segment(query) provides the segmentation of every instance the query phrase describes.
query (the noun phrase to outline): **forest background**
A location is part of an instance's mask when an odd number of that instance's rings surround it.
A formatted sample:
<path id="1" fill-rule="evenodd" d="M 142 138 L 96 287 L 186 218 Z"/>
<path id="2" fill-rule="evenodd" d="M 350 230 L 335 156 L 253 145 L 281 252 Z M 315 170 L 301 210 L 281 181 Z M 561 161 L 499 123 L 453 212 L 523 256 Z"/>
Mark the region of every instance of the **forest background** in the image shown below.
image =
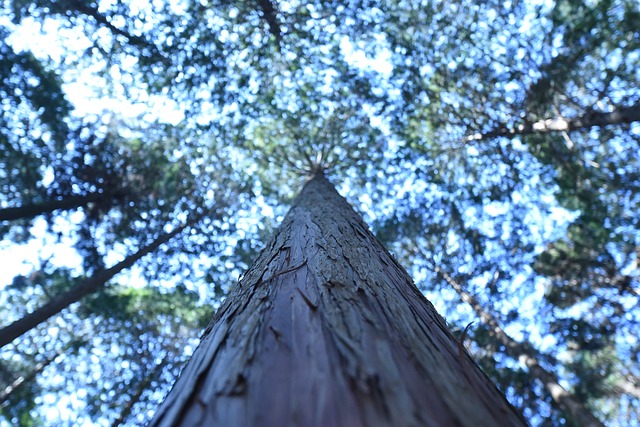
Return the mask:
<path id="1" fill-rule="evenodd" d="M 148 421 L 194 349 L 204 327 L 280 221 L 309 174 L 322 168 L 407 271 L 489 376 L 533 425 L 572 425 L 572 419 L 527 361 L 531 359 L 607 425 L 640 425 L 640 350 L 637 337 L 640 248 L 640 3 L 636 1 L 318 1 L 304 2 L 236 1 L 40 1 L 4 0 L 0 10 L 0 262 L 4 282 L 0 284 L 1 329 L 83 284 L 98 283 L 88 292 L 0 349 L 0 425 L 143 425 Z"/>

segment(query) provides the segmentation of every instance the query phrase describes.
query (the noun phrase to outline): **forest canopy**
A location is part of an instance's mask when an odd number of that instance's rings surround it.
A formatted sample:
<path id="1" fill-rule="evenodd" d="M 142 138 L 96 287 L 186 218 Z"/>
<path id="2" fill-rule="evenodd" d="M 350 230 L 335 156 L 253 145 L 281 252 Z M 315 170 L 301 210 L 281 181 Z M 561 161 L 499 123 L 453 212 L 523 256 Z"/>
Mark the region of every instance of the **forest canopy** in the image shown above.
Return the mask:
<path id="1" fill-rule="evenodd" d="M 607 426 L 640 426 L 640 90 L 640 3 L 634 0 L 419 1 L 131 0 L 4 0 L 0 6 L 0 374 L 0 425 L 146 425 L 177 377 L 217 308 L 253 261 L 308 178 L 322 170 L 409 274 L 487 375 L 533 426 L 579 425 L 569 407 L 548 386 L 551 379 Z"/>

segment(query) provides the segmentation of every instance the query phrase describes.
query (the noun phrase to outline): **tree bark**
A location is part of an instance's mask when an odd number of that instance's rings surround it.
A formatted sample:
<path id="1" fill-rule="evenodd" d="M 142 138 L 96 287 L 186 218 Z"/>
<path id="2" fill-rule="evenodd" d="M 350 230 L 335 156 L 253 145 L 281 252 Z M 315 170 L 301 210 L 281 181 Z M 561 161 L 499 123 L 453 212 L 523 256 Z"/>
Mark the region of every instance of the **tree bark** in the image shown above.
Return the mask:
<path id="1" fill-rule="evenodd" d="M 151 426 L 349 426 L 521 426 L 527 425 L 467 354 L 463 347 L 449 332 L 444 321 L 415 286 L 408 275 L 374 237 L 361 219 L 321 173 L 307 183 L 278 230 L 246 274 L 234 288 L 203 335 L 201 343 L 151 422 Z"/>
<path id="2" fill-rule="evenodd" d="M 141 258 L 152 252 L 188 227 L 198 221 L 199 217 L 176 228 L 171 232 L 163 234 L 151 243 L 112 267 L 97 273 L 93 276 L 81 282 L 66 292 L 53 298 L 43 306 L 28 314 L 0 330 L 0 349 L 4 346 L 72 304 L 79 301 L 85 296 L 94 292 L 106 285 L 109 280 L 122 271 L 132 266 Z"/>
<path id="3" fill-rule="evenodd" d="M 108 198 L 113 197 L 113 195 L 101 193 L 91 193 L 84 195 L 67 196 L 60 199 L 48 201 L 41 203 L 31 204 L 15 207 L 0 209 L 0 221 L 10 221 L 20 219 L 30 219 L 42 214 L 59 210 L 67 210 L 76 208 L 87 205 L 88 203 L 95 202 Z"/>
<path id="4" fill-rule="evenodd" d="M 558 406 L 577 422 L 579 426 L 590 427 L 605 427 L 579 400 L 560 385 L 558 379 L 554 373 L 547 370 L 539 364 L 535 349 L 510 337 L 501 327 L 495 316 L 483 308 L 481 304 L 456 281 L 451 276 L 436 265 L 432 264 L 433 270 L 444 279 L 459 294 L 463 301 L 469 304 L 480 318 L 489 328 L 490 334 L 505 347 L 506 352 L 509 356 L 522 362 L 528 367 L 530 373 L 542 383 Z"/>
<path id="5" fill-rule="evenodd" d="M 623 107 L 608 113 L 602 112 L 591 112 L 575 118 L 567 119 L 560 117 L 522 124 L 514 128 L 501 127 L 485 133 L 479 133 L 465 137 L 464 141 L 468 142 L 476 140 L 484 140 L 499 137 L 511 137 L 528 135 L 536 133 L 546 133 L 562 131 L 571 131 L 583 129 L 589 129 L 593 127 L 630 123 L 640 121 L 640 104 L 636 104 L 628 107 Z"/>

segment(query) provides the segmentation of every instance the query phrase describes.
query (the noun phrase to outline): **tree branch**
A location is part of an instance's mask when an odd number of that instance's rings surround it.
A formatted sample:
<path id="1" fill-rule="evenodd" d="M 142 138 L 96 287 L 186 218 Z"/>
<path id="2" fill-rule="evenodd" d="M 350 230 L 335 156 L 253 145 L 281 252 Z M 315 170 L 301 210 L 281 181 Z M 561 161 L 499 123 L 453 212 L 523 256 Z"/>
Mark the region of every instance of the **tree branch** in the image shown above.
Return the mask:
<path id="1" fill-rule="evenodd" d="M 522 124 L 513 128 L 508 128 L 501 126 L 487 132 L 470 135 L 464 138 L 464 142 L 476 141 L 490 139 L 498 137 L 511 137 L 528 135 L 533 134 L 542 134 L 561 131 L 565 132 L 617 124 L 625 124 L 640 121 L 640 104 L 637 103 L 632 106 L 622 107 L 610 112 L 598 112 L 592 111 L 575 118 L 568 119 L 561 117 L 553 118 Z"/>

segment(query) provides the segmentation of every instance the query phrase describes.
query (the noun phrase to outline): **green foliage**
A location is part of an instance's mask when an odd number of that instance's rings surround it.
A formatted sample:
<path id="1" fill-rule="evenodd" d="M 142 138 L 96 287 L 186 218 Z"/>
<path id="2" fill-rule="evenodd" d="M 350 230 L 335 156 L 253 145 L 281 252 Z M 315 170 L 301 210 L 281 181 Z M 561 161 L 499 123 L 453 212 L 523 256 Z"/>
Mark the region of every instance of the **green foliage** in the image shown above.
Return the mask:
<path id="1" fill-rule="evenodd" d="M 180 323 L 184 328 L 202 329 L 210 322 L 214 312 L 211 306 L 198 304 L 198 297 L 193 291 L 188 291 L 184 285 L 177 285 L 172 291 L 162 291 L 153 287 L 137 288 L 111 287 L 104 291 L 87 298 L 82 310 L 91 314 L 121 321 L 134 323 L 139 322 L 152 327 L 157 325 L 159 319 L 166 317 L 180 319 Z"/>
<path id="2" fill-rule="evenodd" d="M 0 170 L 0 202 L 2 206 L 15 201 L 28 200 L 41 194 L 43 190 L 41 183 L 45 166 L 63 146 L 68 129 L 65 119 L 72 108 L 62 90 L 60 77 L 49 66 L 33 56 L 30 52 L 16 52 L 7 41 L 9 30 L 0 25 L 0 110 Z"/>
<path id="3" fill-rule="evenodd" d="M 152 383 L 126 420 L 142 424 L 163 390 L 168 387 L 188 356 L 185 352 L 208 322 L 230 288 L 248 266 L 308 175 L 324 169 L 443 313 L 459 330 L 478 317 L 431 267 L 434 263 L 463 283 L 482 306 L 490 308 L 506 331 L 534 353 L 577 396 L 610 425 L 634 425 L 640 398 L 620 392 L 629 384 L 640 384 L 640 348 L 637 341 L 640 239 L 640 133 L 637 122 L 518 136 L 518 128 L 547 119 L 581 117 L 640 104 L 638 65 L 640 50 L 638 2 L 629 0 L 533 2 L 409 1 L 226 2 L 185 0 L 178 2 L 34 1 L 12 0 L 1 5 L 0 54 L 0 208 L 46 206 L 75 197 L 100 196 L 77 205 L 0 224 L 0 251 L 37 247 L 23 262 L 34 265 L 0 282 L 2 318 L 15 320 L 86 277 L 113 264 L 195 213 L 205 213 L 204 219 L 116 280 L 1 351 L 2 364 L 16 358 L 27 364 L 38 354 L 52 354 L 81 334 L 85 343 L 23 389 L 29 395 L 2 408 L 6 419 L 47 424 L 36 402 L 43 393 L 82 393 L 79 420 L 115 420 L 147 376 Z M 508 355 L 489 328 L 477 324 L 469 331 L 474 357 L 533 425 L 568 425 L 572 423 L 524 365 Z M 52 46 L 16 43 L 25 28 L 39 28 Z M 71 248 L 79 262 L 54 257 L 61 247 Z M 51 369 L 68 379 L 65 386 L 52 385 Z M 75 376 L 69 366 L 85 369 Z"/>

